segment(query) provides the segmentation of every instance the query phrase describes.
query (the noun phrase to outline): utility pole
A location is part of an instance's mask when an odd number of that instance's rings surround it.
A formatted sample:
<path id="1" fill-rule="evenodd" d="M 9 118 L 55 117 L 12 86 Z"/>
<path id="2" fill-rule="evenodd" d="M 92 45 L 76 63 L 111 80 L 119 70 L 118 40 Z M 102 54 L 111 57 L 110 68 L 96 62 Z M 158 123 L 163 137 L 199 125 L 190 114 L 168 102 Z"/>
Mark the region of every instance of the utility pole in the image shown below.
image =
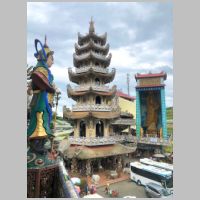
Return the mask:
<path id="1" fill-rule="evenodd" d="M 127 85 L 128 95 L 130 95 L 130 88 L 129 87 L 130 83 L 130 79 L 129 76 L 130 76 L 127 72 Z"/>

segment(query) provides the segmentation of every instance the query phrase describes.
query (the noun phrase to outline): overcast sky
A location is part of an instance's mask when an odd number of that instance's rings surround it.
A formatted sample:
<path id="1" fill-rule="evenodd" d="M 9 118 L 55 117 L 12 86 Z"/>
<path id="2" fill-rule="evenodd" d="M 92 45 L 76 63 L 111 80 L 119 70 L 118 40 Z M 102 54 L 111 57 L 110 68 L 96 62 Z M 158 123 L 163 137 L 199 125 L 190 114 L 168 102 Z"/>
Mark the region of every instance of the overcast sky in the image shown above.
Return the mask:
<path id="1" fill-rule="evenodd" d="M 77 33 L 85 34 L 88 32 L 89 22 L 92 16 L 95 23 L 95 32 L 100 35 L 107 32 L 107 41 L 110 45 L 110 53 L 112 53 L 111 63 L 109 68 L 116 68 L 116 75 L 114 80 L 110 85 L 116 84 L 117 88 L 127 93 L 126 73 L 130 73 L 130 94 L 135 97 L 135 90 L 136 82 L 134 77 L 136 73 L 159 72 L 163 70 L 167 73 L 166 88 L 166 106 L 173 106 L 173 21 L 172 17 L 173 9 L 172 3 L 154 3 L 150 2 L 140 3 L 121 2 L 81 3 L 63 3 L 29 2 L 27 5 L 27 65 L 36 65 L 36 60 L 33 56 L 35 52 L 34 43 L 34 39 L 38 39 L 44 42 L 44 35 L 47 34 L 47 42 L 49 46 L 55 53 L 54 57 L 55 61 L 51 69 L 56 84 L 60 89 L 62 93 L 62 97 L 59 104 L 58 114 L 62 116 L 62 110 L 63 104 L 70 108 L 75 102 L 67 97 L 66 86 L 69 82 L 68 73 L 68 68 L 73 66 L 73 61 L 74 45 L 77 41 Z"/>

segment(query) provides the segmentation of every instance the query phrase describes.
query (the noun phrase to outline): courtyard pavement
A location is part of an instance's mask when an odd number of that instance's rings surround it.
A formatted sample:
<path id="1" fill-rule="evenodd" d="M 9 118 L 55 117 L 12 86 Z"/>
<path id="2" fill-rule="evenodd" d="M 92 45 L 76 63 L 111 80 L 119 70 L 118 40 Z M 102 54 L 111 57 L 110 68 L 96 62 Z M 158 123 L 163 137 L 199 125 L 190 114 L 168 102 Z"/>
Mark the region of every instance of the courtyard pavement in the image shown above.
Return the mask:
<path id="1" fill-rule="evenodd" d="M 134 182 L 129 179 L 127 180 L 116 183 L 110 184 L 110 189 L 112 190 L 116 190 L 120 193 L 119 194 L 118 198 L 123 198 L 125 196 L 135 196 L 137 198 L 148 198 L 146 194 L 143 186 L 139 186 Z M 105 191 L 105 186 L 97 188 L 97 193 L 105 198 L 109 198 L 110 196 L 106 194 L 105 195 L 104 189 Z"/>

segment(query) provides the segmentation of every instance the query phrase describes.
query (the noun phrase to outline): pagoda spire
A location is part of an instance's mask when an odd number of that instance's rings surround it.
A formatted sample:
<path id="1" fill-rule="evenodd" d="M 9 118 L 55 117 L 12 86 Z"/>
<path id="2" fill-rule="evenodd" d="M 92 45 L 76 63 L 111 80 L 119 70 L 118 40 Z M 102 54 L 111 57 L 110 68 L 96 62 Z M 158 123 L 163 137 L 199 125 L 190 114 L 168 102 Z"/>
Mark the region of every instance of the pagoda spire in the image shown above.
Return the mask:
<path id="1" fill-rule="evenodd" d="M 95 31 L 93 18 L 91 17 L 90 25 L 89 29 L 89 33 L 94 33 Z"/>

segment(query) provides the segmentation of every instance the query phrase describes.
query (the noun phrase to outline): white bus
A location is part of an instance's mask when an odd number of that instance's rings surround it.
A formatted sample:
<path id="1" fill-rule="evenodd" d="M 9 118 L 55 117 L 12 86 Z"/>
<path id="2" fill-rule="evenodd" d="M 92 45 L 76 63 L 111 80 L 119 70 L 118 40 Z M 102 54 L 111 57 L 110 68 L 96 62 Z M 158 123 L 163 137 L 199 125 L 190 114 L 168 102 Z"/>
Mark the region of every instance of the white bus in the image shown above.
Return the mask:
<path id="1" fill-rule="evenodd" d="M 173 172 L 173 165 L 171 164 L 166 163 L 162 162 L 158 162 L 151 159 L 146 158 L 142 158 L 141 160 L 140 158 L 140 162 L 144 164 L 153 166 L 164 169 L 169 170 Z"/>
<path id="2" fill-rule="evenodd" d="M 173 191 L 173 175 L 172 171 L 167 170 L 155 167 L 156 166 L 146 165 L 145 165 L 139 162 L 134 162 L 130 163 L 131 172 L 130 175 L 131 180 L 135 181 L 138 185 L 145 185 L 150 182 L 153 182 L 162 186 L 165 188 L 169 188 L 171 192 L 172 189 Z"/>

